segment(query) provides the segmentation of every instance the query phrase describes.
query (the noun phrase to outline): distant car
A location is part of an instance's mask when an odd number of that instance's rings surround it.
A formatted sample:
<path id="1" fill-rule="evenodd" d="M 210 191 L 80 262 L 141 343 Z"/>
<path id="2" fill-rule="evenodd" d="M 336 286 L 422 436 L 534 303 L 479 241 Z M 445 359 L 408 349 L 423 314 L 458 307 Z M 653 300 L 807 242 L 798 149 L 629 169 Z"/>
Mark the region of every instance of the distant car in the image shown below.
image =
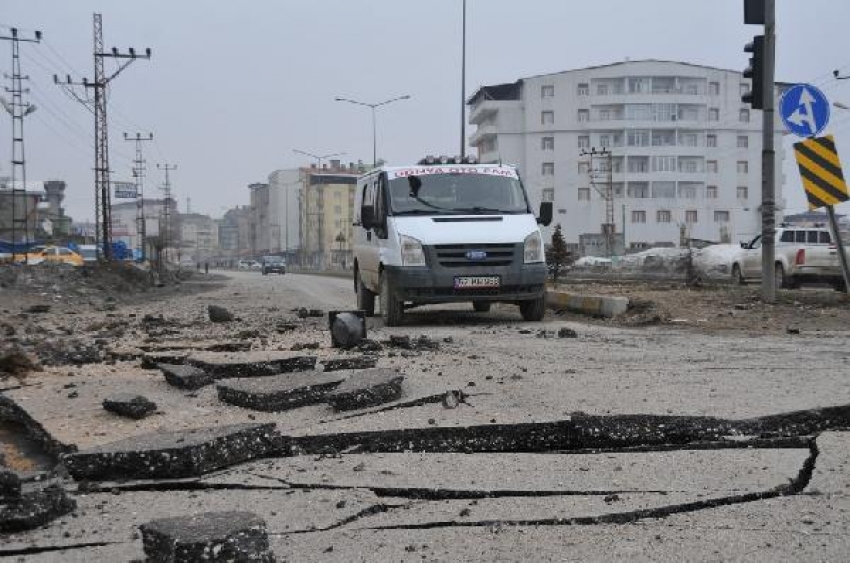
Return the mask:
<path id="1" fill-rule="evenodd" d="M 33 247 L 30 251 L 25 254 L 15 254 L 14 261 L 20 263 L 38 264 L 44 262 L 68 264 L 74 266 L 82 266 L 84 263 L 83 257 L 79 254 L 65 247 L 51 246 L 44 247 Z"/>
<path id="2" fill-rule="evenodd" d="M 252 269 L 254 262 L 253 260 L 242 259 L 238 261 L 237 265 L 237 269 L 242 270 L 247 270 Z"/>
<path id="3" fill-rule="evenodd" d="M 286 274 L 286 264 L 284 258 L 280 256 L 263 256 L 261 262 L 261 269 L 264 276 L 270 273 Z"/>
<path id="4" fill-rule="evenodd" d="M 250 262 L 250 264 L 249 269 L 254 270 L 261 270 L 262 268 L 262 264 L 258 261 L 254 260 Z"/>

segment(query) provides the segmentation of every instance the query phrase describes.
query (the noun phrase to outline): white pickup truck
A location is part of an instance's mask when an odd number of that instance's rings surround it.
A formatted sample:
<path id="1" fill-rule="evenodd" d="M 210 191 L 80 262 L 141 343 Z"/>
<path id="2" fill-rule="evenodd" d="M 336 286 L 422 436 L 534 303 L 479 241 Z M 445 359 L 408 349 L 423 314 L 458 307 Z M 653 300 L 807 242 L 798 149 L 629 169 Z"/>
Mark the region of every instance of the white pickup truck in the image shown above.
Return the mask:
<path id="1" fill-rule="evenodd" d="M 833 241 L 833 236 L 828 228 L 781 227 L 776 229 L 775 264 L 775 279 L 777 287 L 796 288 L 805 283 L 827 283 L 840 291 L 844 290 L 844 281 L 838 255 L 838 251 Z M 732 265 L 732 277 L 734 282 L 743 284 L 750 280 L 757 280 L 761 278 L 762 263 L 761 236 L 757 236 L 751 242 L 741 242 L 742 251 Z"/>

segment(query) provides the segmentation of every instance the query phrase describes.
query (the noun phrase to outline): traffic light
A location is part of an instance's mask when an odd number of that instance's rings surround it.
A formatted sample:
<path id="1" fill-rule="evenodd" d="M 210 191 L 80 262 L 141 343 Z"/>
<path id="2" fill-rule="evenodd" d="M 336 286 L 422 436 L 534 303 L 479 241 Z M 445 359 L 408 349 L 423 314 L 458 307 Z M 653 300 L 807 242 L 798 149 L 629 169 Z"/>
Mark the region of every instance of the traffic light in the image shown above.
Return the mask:
<path id="1" fill-rule="evenodd" d="M 753 38 L 753 41 L 744 47 L 744 51 L 753 54 L 749 60 L 749 65 L 743 72 L 743 77 L 751 79 L 751 90 L 741 95 L 741 102 L 748 104 L 754 109 L 764 109 L 764 35 L 758 35 Z"/>

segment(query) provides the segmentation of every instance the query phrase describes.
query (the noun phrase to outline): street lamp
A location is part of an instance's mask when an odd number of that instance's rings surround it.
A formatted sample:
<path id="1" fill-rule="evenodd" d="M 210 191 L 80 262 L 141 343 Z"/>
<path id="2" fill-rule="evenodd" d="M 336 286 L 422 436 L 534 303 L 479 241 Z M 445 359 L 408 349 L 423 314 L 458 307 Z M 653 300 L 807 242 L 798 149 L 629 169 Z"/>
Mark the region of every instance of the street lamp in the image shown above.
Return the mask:
<path id="1" fill-rule="evenodd" d="M 412 97 L 408 95 L 404 95 L 395 98 L 389 99 L 379 103 L 368 103 L 346 98 L 336 97 L 334 101 L 346 102 L 371 108 L 373 136 L 373 167 L 377 167 L 376 146 L 376 115 L 375 108 L 397 101 L 410 99 Z"/>
<path id="2" fill-rule="evenodd" d="M 314 158 L 318 161 L 318 167 L 321 168 L 322 161 L 331 157 L 338 156 L 342 156 L 346 154 L 345 152 L 334 153 L 325 155 L 315 155 L 315 154 L 297 149 L 292 149 L 294 153 L 296 153 L 308 156 Z"/>

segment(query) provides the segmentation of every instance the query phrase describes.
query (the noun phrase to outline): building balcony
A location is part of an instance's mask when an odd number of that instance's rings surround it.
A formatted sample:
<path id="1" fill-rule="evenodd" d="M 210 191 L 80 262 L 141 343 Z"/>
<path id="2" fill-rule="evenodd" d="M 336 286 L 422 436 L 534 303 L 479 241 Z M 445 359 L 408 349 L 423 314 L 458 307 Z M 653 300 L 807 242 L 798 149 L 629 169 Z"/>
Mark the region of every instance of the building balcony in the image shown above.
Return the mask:
<path id="1" fill-rule="evenodd" d="M 476 146 L 484 139 L 488 137 L 494 137 L 497 133 L 497 129 L 495 125 L 486 125 L 484 126 L 479 126 L 477 130 L 469 137 L 469 144 L 472 146 Z"/>
<path id="2" fill-rule="evenodd" d="M 500 102 L 495 100 L 483 100 L 471 108 L 468 119 L 468 124 L 477 124 L 486 119 L 493 118 L 498 112 Z"/>

